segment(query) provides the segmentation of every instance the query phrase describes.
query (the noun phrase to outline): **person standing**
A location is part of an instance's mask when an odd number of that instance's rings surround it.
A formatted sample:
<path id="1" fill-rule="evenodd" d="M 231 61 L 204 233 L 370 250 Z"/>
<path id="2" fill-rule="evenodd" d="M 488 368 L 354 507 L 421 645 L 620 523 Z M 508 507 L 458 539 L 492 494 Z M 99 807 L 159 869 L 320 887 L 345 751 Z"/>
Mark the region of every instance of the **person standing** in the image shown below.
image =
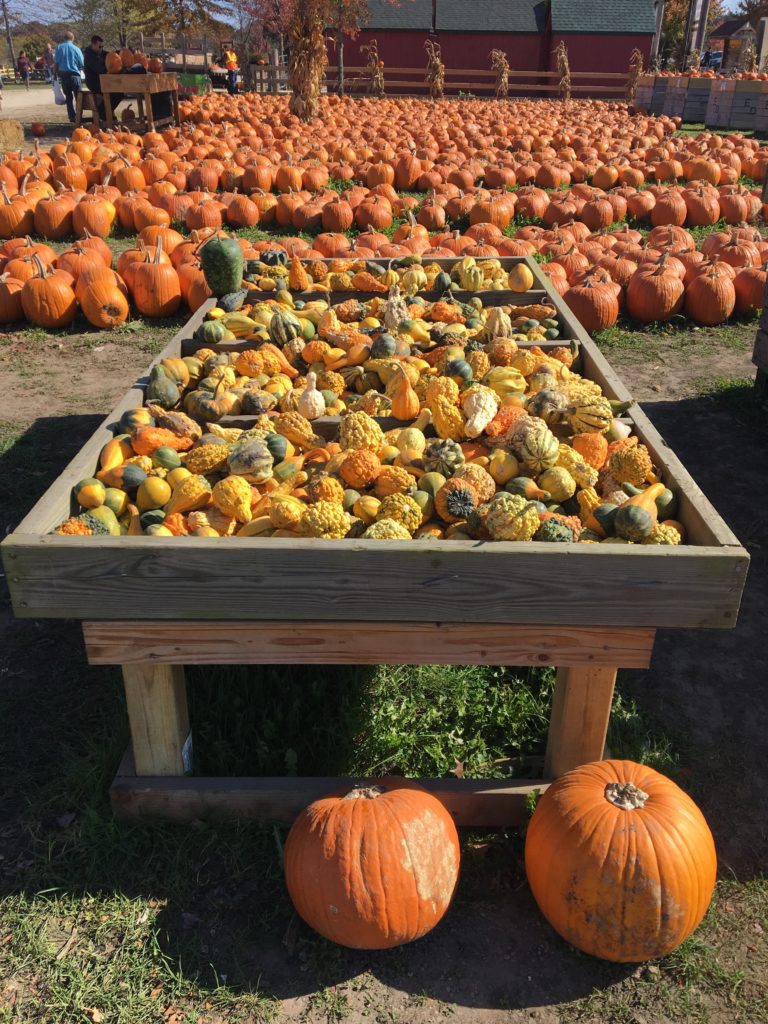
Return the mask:
<path id="1" fill-rule="evenodd" d="M 237 55 L 233 49 L 226 49 L 223 55 L 222 62 L 227 70 L 227 92 L 231 95 L 236 95 L 238 92 L 238 71 L 239 69 Z"/>
<path id="2" fill-rule="evenodd" d="M 32 68 L 31 62 L 25 50 L 21 50 L 17 59 L 17 71 L 27 90 L 30 88 L 31 66 Z"/>
<path id="3" fill-rule="evenodd" d="M 55 59 L 54 51 L 51 43 L 50 42 L 46 44 L 46 48 L 43 54 L 43 65 L 47 83 L 52 83 L 54 75 Z"/>
<path id="4" fill-rule="evenodd" d="M 93 35 L 89 46 L 83 49 L 84 61 L 84 73 L 86 86 L 96 99 L 100 117 L 104 118 L 105 114 L 104 102 L 101 90 L 100 76 L 106 73 L 106 61 L 104 51 L 104 42 L 101 36 Z"/>
<path id="5" fill-rule="evenodd" d="M 67 31 L 62 42 L 57 46 L 55 54 L 55 66 L 66 101 L 69 122 L 74 123 L 76 118 L 74 97 L 80 92 L 81 84 L 81 71 L 84 66 L 83 52 L 74 44 L 74 35 L 71 31 Z"/>

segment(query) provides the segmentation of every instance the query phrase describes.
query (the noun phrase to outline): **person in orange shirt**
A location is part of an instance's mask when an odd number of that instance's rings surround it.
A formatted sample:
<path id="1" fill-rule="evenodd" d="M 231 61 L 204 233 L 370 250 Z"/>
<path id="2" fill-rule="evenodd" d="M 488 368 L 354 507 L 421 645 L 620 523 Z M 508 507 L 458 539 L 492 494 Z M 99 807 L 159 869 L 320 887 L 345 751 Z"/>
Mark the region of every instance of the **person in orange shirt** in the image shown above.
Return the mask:
<path id="1" fill-rule="evenodd" d="M 239 69 L 237 56 L 233 49 L 226 49 L 223 54 L 222 62 L 227 71 L 227 90 L 230 95 L 236 95 L 238 92 L 238 82 L 237 78 Z"/>

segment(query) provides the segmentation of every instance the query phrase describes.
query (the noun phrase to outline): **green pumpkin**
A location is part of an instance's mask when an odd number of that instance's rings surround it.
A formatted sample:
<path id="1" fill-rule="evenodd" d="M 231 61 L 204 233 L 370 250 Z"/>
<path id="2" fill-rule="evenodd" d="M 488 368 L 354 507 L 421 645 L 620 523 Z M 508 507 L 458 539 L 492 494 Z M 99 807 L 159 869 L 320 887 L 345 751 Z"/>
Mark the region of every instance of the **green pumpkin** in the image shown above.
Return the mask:
<path id="1" fill-rule="evenodd" d="M 377 337 L 373 342 L 371 346 L 371 357 L 377 359 L 392 357 L 397 351 L 397 341 L 390 333 L 384 332 Z"/>
<path id="2" fill-rule="evenodd" d="M 199 342 L 206 347 L 216 344 L 222 341 L 228 329 L 222 320 L 208 320 L 201 323 L 194 333 L 194 340 Z"/>
<path id="3" fill-rule="evenodd" d="M 264 442 L 273 458 L 275 463 L 279 463 L 286 459 L 288 443 L 286 438 L 277 433 L 270 433 L 264 438 Z"/>
<path id="4" fill-rule="evenodd" d="M 556 519 L 548 519 L 543 522 L 533 537 L 533 541 L 568 543 L 572 543 L 574 540 L 573 530 L 566 524 Z"/>
<path id="5" fill-rule="evenodd" d="M 155 419 L 150 414 L 148 409 L 142 407 L 126 410 L 121 417 L 118 426 L 119 433 L 129 434 L 135 429 L 142 426 L 155 426 Z"/>
<path id="6" fill-rule="evenodd" d="M 152 368 L 146 390 L 146 401 L 159 405 L 165 409 L 171 409 L 179 402 L 181 395 L 180 389 L 164 369 L 159 365 Z"/>
<path id="7" fill-rule="evenodd" d="M 162 524 L 167 514 L 161 509 L 154 509 L 146 511 L 141 514 L 139 519 L 142 529 L 145 530 L 150 526 L 155 525 L 162 525 Z"/>
<path id="8" fill-rule="evenodd" d="M 120 489 L 129 492 L 135 492 L 147 478 L 147 474 L 140 466 L 133 464 L 124 464 L 114 470 Z"/>
<path id="9" fill-rule="evenodd" d="M 444 271 L 437 274 L 433 282 L 434 289 L 441 292 L 445 292 L 451 288 L 451 279 L 449 274 Z"/>
<path id="10" fill-rule="evenodd" d="M 636 505 L 625 505 L 618 508 L 614 520 L 614 528 L 617 536 L 629 541 L 639 542 L 648 537 L 654 527 L 654 522 L 650 514 L 644 509 Z"/>
<path id="11" fill-rule="evenodd" d="M 169 446 L 161 446 L 155 450 L 152 456 L 152 460 L 153 466 L 162 468 L 169 470 L 180 467 L 182 463 L 177 451 Z"/>
<path id="12" fill-rule="evenodd" d="M 122 515 L 126 510 L 128 502 L 128 495 L 121 489 L 109 487 L 105 492 L 105 499 L 104 504 L 117 516 Z"/>
<path id="13" fill-rule="evenodd" d="M 200 248 L 200 264 L 207 284 L 215 296 L 225 296 L 239 291 L 242 285 L 244 264 L 243 250 L 235 239 L 223 237 L 212 237 Z"/>

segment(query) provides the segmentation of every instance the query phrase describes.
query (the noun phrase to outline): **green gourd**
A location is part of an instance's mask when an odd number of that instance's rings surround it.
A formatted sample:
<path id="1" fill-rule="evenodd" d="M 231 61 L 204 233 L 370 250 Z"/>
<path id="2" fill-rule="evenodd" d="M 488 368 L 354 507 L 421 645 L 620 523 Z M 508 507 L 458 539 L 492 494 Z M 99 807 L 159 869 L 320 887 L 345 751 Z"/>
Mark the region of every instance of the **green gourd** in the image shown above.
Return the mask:
<path id="1" fill-rule="evenodd" d="M 161 525 L 166 517 L 166 513 L 161 509 L 154 509 L 143 512 L 140 516 L 140 524 L 143 530 L 146 530 L 149 526 L 156 525 Z"/>
<path id="2" fill-rule="evenodd" d="M 226 334 L 229 333 L 228 329 L 221 320 L 209 320 L 202 323 L 195 332 L 193 339 L 205 346 L 216 344 L 224 340 Z"/>
<path id="3" fill-rule="evenodd" d="M 653 517 L 644 509 L 636 505 L 624 505 L 618 508 L 614 520 L 614 528 L 617 536 L 629 541 L 638 542 L 649 536 L 654 525 Z"/>
<path id="4" fill-rule="evenodd" d="M 276 463 L 282 462 L 286 458 L 288 445 L 287 439 L 278 433 L 270 433 L 264 438 L 264 442 Z"/>
<path id="5" fill-rule="evenodd" d="M 262 483 L 272 477 L 273 457 L 265 442 L 257 439 L 253 439 L 234 448 L 228 458 L 229 469 L 231 473 L 243 477 L 252 484 Z"/>
<path id="6" fill-rule="evenodd" d="M 242 308 L 248 295 L 247 289 L 239 289 L 220 298 L 217 305 L 226 312 L 236 312 Z"/>
<path id="7" fill-rule="evenodd" d="M 573 530 L 566 524 L 556 519 L 548 519 L 543 522 L 533 537 L 533 541 L 568 543 L 572 543 L 574 540 Z"/>
<path id="8" fill-rule="evenodd" d="M 171 409 L 180 401 L 181 391 L 175 382 L 163 368 L 159 365 L 152 368 L 146 390 L 146 401 L 160 406 L 165 409 Z"/>
<path id="9" fill-rule="evenodd" d="M 223 296 L 239 291 L 242 287 L 244 263 L 243 251 L 235 239 L 216 236 L 207 241 L 200 250 L 200 262 L 206 282 L 215 296 Z"/>
<path id="10" fill-rule="evenodd" d="M 154 451 L 151 455 L 153 466 L 170 470 L 180 467 L 182 463 L 177 451 L 169 446 L 161 446 Z"/>

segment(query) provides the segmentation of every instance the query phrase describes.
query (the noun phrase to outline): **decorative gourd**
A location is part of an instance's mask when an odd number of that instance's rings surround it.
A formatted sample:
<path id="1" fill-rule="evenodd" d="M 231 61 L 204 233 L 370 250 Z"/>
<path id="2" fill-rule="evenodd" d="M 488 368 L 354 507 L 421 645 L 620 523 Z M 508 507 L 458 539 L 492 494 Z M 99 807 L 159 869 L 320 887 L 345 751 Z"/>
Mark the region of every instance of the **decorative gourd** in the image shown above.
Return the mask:
<path id="1" fill-rule="evenodd" d="M 298 318 L 288 310 L 280 309 L 273 314 L 268 326 L 270 340 L 277 346 L 282 347 L 295 339 L 300 337 L 302 332 L 302 325 Z"/>
<path id="2" fill-rule="evenodd" d="M 614 520 L 614 528 L 616 535 L 629 541 L 639 542 L 648 537 L 656 521 L 656 514 L 655 503 L 653 507 L 653 513 L 644 507 L 626 503 L 617 510 Z"/>
<path id="3" fill-rule="evenodd" d="M 393 416 L 400 420 L 406 421 L 414 419 L 418 416 L 420 409 L 420 401 L 403 367 L 398 364 L 397 371 L 391 380 L 387 390 L 387 395 L 391 399 Z"/>
<path id="4" fill-rule="evenodd" d="M 601 396 L 596 396 L 577 403 L 568 410 L 568 419 L 575 434 L 591 432 L 602 433 L 610 427 L 613 420 L 613 411 L 608 399 Z"/>
<path id="5" fill-rule="evenodd" d="M 242 285 L 244 263 L 243 250 L 234 238 L 215 236 L 206 241 L 199 251 L 200 262 L 207 284 L 216 297 L 239 291 Z"/>
<path id="6" fill-rule="evenodd" d="M 564 939 L 587 954 L 618 962 L 632 963 L 660 957 L 675 949 L 699 925 L 709 904 L 716 879 L 716 853 L 711 833 L 699 809 L 677 785 L 651 768 L 628 761 L 606 760 L 577 767 L 552 783 L 538 803 L 527 830 L 525 852 L 526 871 L 531 890 L 542 914 Z"/>
<path id="7" fill-rule="evenodd" d="M 251 486 L 242 476 L 231 475 L 215 483 L 212 492 L 212 500 L 215 507 L 225 515 L 230 516 L 242 523 L 249 523 L 252 517 L 251 508 L 253 496 Z"/>
<path id="8" fill-rule="evenodd" d="M 519 495 L 500 492 L 490 502 L 486 519 L 486 528 L 493 539 L 519 542 L 531 540 L 539 528 L 540 522 L 536 504 Z"/>
<path id="9" fill-rule="evenodd" d="M 164 507 L 171 497 L 172 489 L 166 480 L 156 477 L 148 477 L 137 490 L 136 502 L 139 512 L 143 512 Z"/>
<path id="10" fill-rule="evenodd" d="M 534 277 L 532 272 L 526 264 L 521 262 L 515 265 L 510 271 L 507 277 L 507 287 L 512 291 L 518 293 L 526 292 L 532 289 L 534 284 Z"/>
<path id="11" fill-rule="evenodd" d="M 178 385 L 162 365 L 157 365 L 151 369 L 146 391 L 145 398 L 147 402 L 155 403 L 165 409 L 170 409 L 178 403 L 181 397 L 181 392 Z"/>
<path id="12" fill-rule="evenodd" d="M 467 437 L 473 439 L 480 436 L 497 413 L 500 402 L 499 396 L 491 388 L 478 384 L 474 384 L 463 393 L 461 400 L 463 412 L 466 417 L 465 430 Z"/>
<path id="13" fill-rule="evenodd" d="M 550 493 L 551 500 L 558 503 L 565 502 L 575 494 L 577 483 L 567 470 L 561 466 L 554 466 L 539 475 L 538 482 L 542 488 Z"/>
<path id="14" fill-rule="evenodd" d="M 529 431 L 517 448 L 517 453 L 535 475 L 555 466 L 559 456 L 559 442 L 548 428 L 544 427 L 544 430 Z"/>
<path id="15" fill-rule="evenodd" d="M 186 512 L 204 508 L 210 503 L 211 493 L 211 486 L 203 475 L 190 475 L 182 480 L 175 488 L 165 508 L 166 515 L 178 512 Z"/>
<path id="16" fill-rule="evenodd" d="M 255 438 L 235 446 L 227 458 L 230 473 L 240 476 L 252 484 L 259 484 L 269 479 L 272 475 L 273 457 L 264 441 Z"/>
<path id="17" fill-rule="evenodd" d="M 637 487 L 641 486 L 652 472 L 652 462 L 647 448 L 642 443 L 630 446 L 626 446 L 616 449 L 610 456 L 608 462 L 608 471 L 618 483 L 630 483 Z"/>
<path id="18" fill-rule="evenodd" d="M 639 507 L 647 512 L 655 524 L 659 515 L 658 503 L 665 493 L 670 493 L 663 483 L 658 482 L 632 495 L 622 507 L 629 506 Z M 675 506 L 674 494 L 671 501 L 666 500 L 663 510 L 663 518 L 669 518 Z"/>
<path id="19" fill-rule="evenodd" d="M 437 514 L 444 522 L 455 523 L 466 519 L 479 503 L 479 497 L 474 487 L 466 481 L 450 478 L 440 489 L 435 496 L 435 510 Z"/>
<path id="20" fill-rule="evenodd" d="M 103 483 L 95 478 L 85 478 L 77 483 L 73 489 L 73 495 L 75 500 L 81 507 L 91 509 L 96 508 L 104 503 L 106 499 L 106 489 Z"/>
<path id="21" fill-rule="evenodd" d="M 289 894 L 299 915 L 325 938 L 350 948 L 373 949 L 390 948 L 426 935 L 442 918 L 450 904 L 457 883 L 460 857 L 458 838 L 453 820 L 441 803 L 414 784 L 402 779 L 384 779 L 370 786 L 336 794 L 310 804 L 295 820 L 285 844 L 285 876 Z"/>
<path id="22" fill-rule="evenodd" d="M 307 384 L 297 400 L 296 407 L 297 411 L 307 419 L 311 421 L 326 414 L 326 404 L 323 395 L 317 388 L 317 375 L 313 372 L 309 372 L 306 377 Z"/>
<path id="23" fill-rule="evenodd" d="M 486 341 L 491 341 L 496 337 L 510 338 L 514 332 L 511 320 L 508 314 L 504 311 L 502 307 L 494 306 L 488 311 L 481 334 L 481 338 Z"/>

